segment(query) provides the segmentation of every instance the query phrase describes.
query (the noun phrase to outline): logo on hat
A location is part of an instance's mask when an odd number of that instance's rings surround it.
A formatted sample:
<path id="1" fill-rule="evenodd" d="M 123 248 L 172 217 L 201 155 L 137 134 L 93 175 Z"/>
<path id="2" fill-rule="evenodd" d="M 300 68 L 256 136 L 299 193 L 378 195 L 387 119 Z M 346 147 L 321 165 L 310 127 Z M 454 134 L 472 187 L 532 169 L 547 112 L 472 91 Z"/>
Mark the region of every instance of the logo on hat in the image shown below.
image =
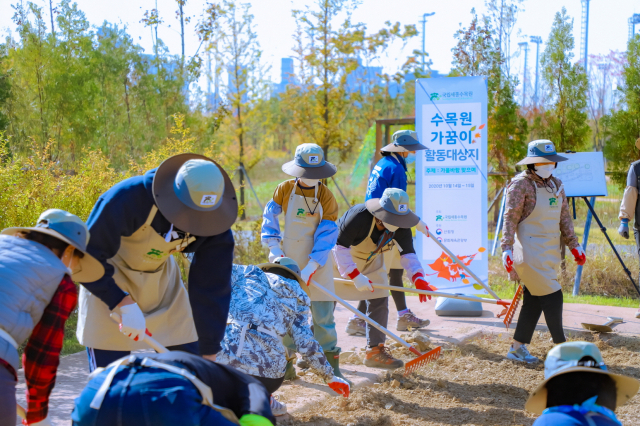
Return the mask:
<path id="1" fill-rule="evenodd" d="M 206 206 L 210 205 L 214 205 L 216 204 L 217 196 L 216 194 L 212 194 L 208 195 L 203 195 L 201 200 L 200 205 Z"/>
<path id="2" fill-rule="evenodd" d="M 317 155 L 310 155 L 308 158 L 308 164 L 318 164 L 320 161 L 319 156 Z"/>
<path id="3" fill-rule="evenodd" d="M 553 152 L 554 150 L 554 146 L 551 144 L 546 144 L 545 147 L 545 152 Z"/>
<path id="4" fill-rule="evenodd" d="M 407 212 L 408 206 L 407 208 L 407 204 L 399 204 L 398 207 L 398 212 Z"/>

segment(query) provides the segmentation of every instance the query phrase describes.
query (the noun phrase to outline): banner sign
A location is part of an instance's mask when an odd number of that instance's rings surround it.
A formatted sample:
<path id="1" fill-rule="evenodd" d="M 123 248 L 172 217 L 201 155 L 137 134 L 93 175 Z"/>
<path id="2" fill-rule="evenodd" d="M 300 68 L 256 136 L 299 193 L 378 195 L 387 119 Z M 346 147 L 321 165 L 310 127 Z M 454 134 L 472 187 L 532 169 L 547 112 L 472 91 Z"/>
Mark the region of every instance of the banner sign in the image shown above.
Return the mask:
<path id="1" fill-rule="evenodd" d="M 416 128 L 420 142 L 429 149 L 418 153 L 416 160 L 416 209 L 418 214 L 437 238 L 481 279 L 488 284 L 487 175 L 487 90 L 484 77 L 448 77 L 416 79 Z M 420 233 L 417 238 L 417 251 L 429 283 L 445 293 L 487 294 L 486 290 L 477 284 L 432 241 Z"/>

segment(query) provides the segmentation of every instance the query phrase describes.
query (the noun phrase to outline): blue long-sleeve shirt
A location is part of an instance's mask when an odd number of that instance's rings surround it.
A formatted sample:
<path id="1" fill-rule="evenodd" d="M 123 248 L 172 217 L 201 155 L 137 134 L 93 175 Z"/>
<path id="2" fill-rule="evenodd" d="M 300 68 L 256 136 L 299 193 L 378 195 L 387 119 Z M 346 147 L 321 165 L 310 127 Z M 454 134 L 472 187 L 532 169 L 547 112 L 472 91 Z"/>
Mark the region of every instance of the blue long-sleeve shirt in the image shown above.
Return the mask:
<path id="1" fill-rule="evenodd" d="M 115 185 L 99 198 L 90 215 L 87 222 L 91 236 L 87 251 L 102 263 L 105 269 L 105 274 L 101 279 L 92 283 L 82 283 L 88 290 L 107 304 L 112 311 L 127 294 L 117 286 L 113 278 L 114 267 L 106 261 L 115 256 L 119 249 L 122 237 L 130 236 L 144 225 L 155 202 L 152 193 L 152 184 L 156 169 L 152 169 L 141 176 L 132 177 Z M 189 295 L 195 325 L 199 338 L 199 347 L 202 355 L 216 354 L 221 348 L 220 343 L 223 339 L 231 296 L 231 278 L 234 244 L 233 233 L 229 230 L 221 234 L 209 237 L 199 237 L 183 251 L 194 254 L 189 273 Z M 171 224 L 158 210 L 150 226 L 159 234 L 164 235 L 170 230 Z"/>
<path id="2" fill-rule="evenodd" d="M 370 175 L 368 183 L 365 201 L 374 198 L 380 198 L 386 188 L 395 188 L 407 191 L 407 179 L 406 175 L 407 167 L 404 158 L 398 155 L 391 154 L 380 159 L 374 167 Z"/>

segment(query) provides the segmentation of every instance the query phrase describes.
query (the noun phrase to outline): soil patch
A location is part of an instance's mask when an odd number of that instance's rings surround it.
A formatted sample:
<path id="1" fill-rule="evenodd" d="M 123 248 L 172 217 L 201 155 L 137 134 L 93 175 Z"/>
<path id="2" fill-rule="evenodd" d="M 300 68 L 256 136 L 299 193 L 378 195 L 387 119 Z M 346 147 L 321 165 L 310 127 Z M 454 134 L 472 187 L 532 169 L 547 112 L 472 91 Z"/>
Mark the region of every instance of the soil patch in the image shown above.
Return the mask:
<path id="1" fill-rule="evenodd" d="M 347 425 L 352 426 L 421 425 L 532 425 L 537 416 L 525 411 L 524 406 L 529 394 L 544 378 L 543 362 L 530 366 L 506 360 L 505 355 L 511 342 L 507 333 L 503 335 L 484 335 L 464 345 L 444 347 L 443 354 L 439 360 L 424 367 L 406 379 L 401 371 L 381 374 L 376 385 L 354 390 L 348 399 L 338 396 L 331 396 L 322 401 L 295 412 L 279 423 L 288 426 L 312 425 L 317 426 Z M 583 340 L 592 341 L 598 345 L 611 371 L 640 379 L 640 339 L 634 336 L 618 335 L 601 336 L 581 333 L 573 336 L 568 336 L 570 340 Z M 617 410 L 618 417 L 625 424 L 640 424 L 640 397 L 636 396 L 626 405 Z M 548 332 L 537 332 L 530 349 L 531 353 L 542 360 L 553 345 Z M 295 390 L 285 386 L 279 393 L 282 399 L 295 398 Z M 408 355 L 403 354 L 405 360 L 411 359 Z"/>

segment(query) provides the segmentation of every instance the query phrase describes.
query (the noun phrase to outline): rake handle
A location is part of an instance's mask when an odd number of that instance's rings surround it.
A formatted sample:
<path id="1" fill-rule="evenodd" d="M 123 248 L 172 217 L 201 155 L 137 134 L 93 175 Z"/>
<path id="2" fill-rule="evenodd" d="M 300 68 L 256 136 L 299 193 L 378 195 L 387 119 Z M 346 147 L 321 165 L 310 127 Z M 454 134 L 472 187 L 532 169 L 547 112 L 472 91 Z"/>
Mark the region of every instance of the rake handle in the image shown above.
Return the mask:
<path id="1" fill-rule="evenodd" d="M 16 406 L 18 416 L 25 420 L 27 419 L 27 416 L 26 411 L 21 405 L 17 403 Z"/>
<path id="2" fill-rule="evenodd" d="M 338 296 L 334 293 L 320 285 L 313 280 L 309 280 L 316 288 L 342 305 L 354 314 L 392 339 L 401 344 L 412 352 L 420 356 L 423 355 L 422 354 L 402 339 L 393 333 L 353 307 L 343 299 Z"/>
<path id="3" fill-rule="evenodd" d="M 151 336 L 145 334 L 142 340 L 148 344 L 154 350 L 159 353 L 166 353 L 170 351 L 167 348 L 157 341 Z M 113 321 L 119 324 L 121 323 L 121 316 L 113 311 L 110 316 Z"/>

